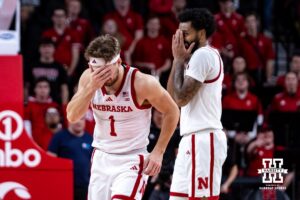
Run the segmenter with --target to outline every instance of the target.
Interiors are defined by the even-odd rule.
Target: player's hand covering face
[[[184,60],[188,59],[190,55],[195,44],[194,42],[187,48],[186,49],[185,44],[182,31],[179,28],[173,36],[172,41],[172,50],[173,56],[176,61],[176,59],[180,60]]]
[[[95,90],[96,90],[103,87],[106,82],[111,79],[112,79],[113,74],[112,69],[113,66],[111,65],[109,66],[96,68],[92,67],[90,67],[91,71],[90,76],[90,83],[89,83],[91,87]]]

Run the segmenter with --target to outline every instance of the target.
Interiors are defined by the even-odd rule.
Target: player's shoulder
[[[161,87],[158,81],[154,76],[143,73],[139,71],[137,71],[134,78],[134,87],[138,95],[139,94],[146,94],[153,91],[153,90],[157,90],[160,86]]]
[[[214,49],[211,47],[207,45],[207,46],[199,48],[193,53],[192,57],[197,58],[201,57],[199,58],[203,59],[204,58],[209,58],[213,56],[213,54],[214,56],[213,51],[217,51],[218,50]]]
[[[201,47],[197,49],[194,53],[195,54],[210,54],[212,50],[215,51],[217,50],[209,45],[207,45],[202,47]]]
[[[145,86],[154,85],[158,83],[158,81],[154,76],[147,74],[144,73],[137,70],[135,77],[135,78],[134,82],[138,84],[137,85]]]

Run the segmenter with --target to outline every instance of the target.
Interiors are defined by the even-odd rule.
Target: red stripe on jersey
[[[170,196],[184,197],[188,197],[188,194],[184,193],[174,192],[170,192]]]
[[[141,109],[147,109],[151,108],[151,107],[150,103],[149,105],[139,105],[137,101],[137,98],[136,93],[134,87],[134,82],[136,73],[138,70],[139,69],[134,69],[133,73],[132,71],[131,84],[131,93],[133,101],[136,107],[136,108]]]
[[[116,91],[115,96],[118,96],[122,89],[126,79],[127,75],[128,72],[130,67],[127,65],[126,66],[124,72],[123,78],[120,86],[118,90]]]
[[[180,197],[184,197],[189,199],[190,200],[203,200],[203,197],[188,197],[188,194],[184,193],[174,192],[170,192],[170,196]],[[219,200],[219,196],[211,196],[209,197],[204,197],[208,200]]]
[[[195,197],[195,178],[196,162],[195,157],[196,159],[195,143],[195,136],[193,133],[192,138],[192,142],[191,140],[192,144],[192,178],[191,176],[192,180],[191,186],[192,191],[191,193],[192,197]]]
[[[126,67],[124,69],[124,73],[122,79],[121,84],[118,89],[114,95],[117,97],[121,91],[125,82],[128,72],[130,68],[127,64]],[[101,88],[103,95],[106,95],[107,93],[105,86],[104,86]]]
[[[144,165],[144,159],[143,155],[139,155],[140,162],[139,166],[139,170],[137,178],[132,192],[130,196],[131,199],[134,199],[136,195],[138,188],[139,187],[142,176],[143,169]]]
[[[90,162],[91,162],[90,170],[90,174],[92,174],[92,173],[91,169],[92,171],[93,160],[96,148],[94,148],[92,153]],[[88,193],[86,198],[87,200],[88,198]]]
[[[216,53],[218,55],[219,59],[220,66],[218,75],[216,75],[218,76],[213,79],[207,80],[205,80],[204,83],[212,83],[218,80],[221,74],[222,68],[222,66],[221,57]],[[214,50],[210,47],[208,47],[212,49],[213,52]]]
[[[120,200],[135,200],[130,197],[123,195],[122,195],[117,194],[113,196],[111,200],[117,199]]]
[[[189,197],[189,200],[204,200],[202,199],[211,200],[219,200],[219,196],[211,196],[209,197],[204,197],[206,198],[200,197]]]
[[[214,195],[213,194],[213,179],[214,163],[214,134],[212,133],[210,133],[210,152],[211,156],[210,163],[210,180],[209,178],[210,182],[209,180],[210,184],[209,186],[210,190],[210,196]]]

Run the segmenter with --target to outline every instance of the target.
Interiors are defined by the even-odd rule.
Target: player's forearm
[[[161,153],[164,153],[171,138],[177,126],[179,117],[179,110],[178,108],[174,106],[171,111],[164,114],[164,116],[161,131],[158,141],[153,151],[157,151]]]
[[[77,92],[74,96],[69,103],[67,107],[67,117],[68,121],[73,122],[75,122],[79,120],[87,111],[92,98],[94,94],[94,91],[90,89],[86,88],[87,89],[82,89],[82,90]]]
[[[183,82],[184,65],[184,61],[182,60],[176,60],[174,59],[173,61],[171,73],[170,72],[168,83],[168,90],[172,97],[176,102],[177,104],[178,96],[181,92],[181,90]]]
[[[189,94],[187,94],[187,90],[184,89],[184,61],[179,60],[175,61],[175,59],[173,65],[174,69],[173,86],[174,95],[174,99],[178,106],[182,107],[188,103],[190,99],[188,98]]]

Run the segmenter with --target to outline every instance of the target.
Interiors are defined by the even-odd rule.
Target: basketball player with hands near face
[[[172,44],[173,64],[168,83],[168,90],[175,101],[181,108],[180,125],[180,131],[182,136],[175,164],[170,194],[170,200],[204,199],[215,200],[219,199],[221,176],[223,163],[226,157],[227,149],[226,136],[222,130],[221,117],[221,96],[223,76],[223,64],[219,52],[208,44],[208,39],[214,31],[214,16],[206,9],[197,9],[184,10],[179,16],[179,28],[173,37]]]
[[[109,200],[113,199],[130,200],[141,200],[147,182],[148,176],[153,176],[158,174],[160,170],[164,152],[169,141],[177,125],[179,117],[179,111],[177,106],[167,91],[163,89],[157,80],[152,76],[141,73],[136,69],[127,65],[122,64],[120,56],[120,45],[116,38],[106,35],[94,39],[87,48],[85,55],[89,62],[89,69],[85,70],[80,79],[77,93],[74,95],[67,108],[67,116],[69,121],[73,122],[78,120],[83,116],[90,106],[92,107],[96,124],[94,134],[94,139],[92,145],[95,149],[92,158],[92,164],[88,195],[88,200]],[[163,114],[163,124],[159,139],[153,151],[149,154],[146,150],[151,120],[151,107],[153,107]]]

